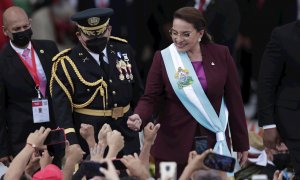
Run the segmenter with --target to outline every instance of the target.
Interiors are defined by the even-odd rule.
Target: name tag
[[[34,99],[33,98],[32,103],[33,119],[34,123],[39,123],[50,122],[49,111],[48,100],[46,99]]]

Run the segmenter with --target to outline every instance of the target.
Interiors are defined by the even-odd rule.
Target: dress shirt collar
[[[88,50],[89,54],[94,58],[99,65],[100,65],[99,58],[99,54],[92,52]],[[105,62],[108,63],[109,63],[108,60],[106,48],[107,50],[106,46],[105,49],[101,52],[104,53],[104,57],[103,57]]]
[[[27,48],[31,50],[31,46],[32,46],[30,41],[28,45],[26,48],[22,48],[16,47],[10,40],[10,44],[13,49],[19,54],[22,54],[25,49]]]

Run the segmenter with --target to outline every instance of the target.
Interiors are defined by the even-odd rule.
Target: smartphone
[[[201,154],[206,150],[208,149],[208,140],[207,136],[196,136],[195,138],[194,136],[195,146],[195,151],[198,153],[196,154]]]
[[[212,169],[214,169],[229,172],[233,172],[234,170],[236,160],[235,159],[231,157],[218,154],[214,153],[209,153],[205,159],[204,160],[204,164],[208,167]]]
[[[83,161],[80,166],[79,171],[89,179],[95,176],[105,176],[100,172],[99,168],[102,167],[106,169],[107,169],[107,163],[102,163],[91,161]]]
[[[176,180],[177,178],[177,163],[175,162],[160,162],[160,170],[161,178],[159,179],[164,180]]]
[[[291,180],[293,175],[292,173],[287,171],[287,169],[282,170],[281,172],[283,175],[282,180]]]
[[[6,166],[1,162],[0,163],[0,177],[5,176],[4,175],[7,171],[8,167]],[[3,178],[4,178],[5,177],[3,177]]]
[[[116,169],[119,170],[124,170],[128,168],[119,160],[121,159],[113,159],[112,162]]]
[[[257,175],[252,175],[251,178],[251,180],[268,180],[268,176],[265,174],[255,174]]]
[[[63,128],[59,128],[57,129],[51,130],[44,142],[45,145],[51,145],[56,144],[65,143],[66,139],[66,136]]]

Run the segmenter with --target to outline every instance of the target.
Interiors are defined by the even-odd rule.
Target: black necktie
[[[99,55],[99,58],[100,66],[107,76],[109,73],[109,66],[104,60],[104,54],[102,51]]]

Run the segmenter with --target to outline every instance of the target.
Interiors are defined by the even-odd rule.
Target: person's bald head
[[[31,27],[31,22],[28,17],[25,11],[21,8],[16,6],[13,6],[6,9],[3,14],[3,33],[11,39],[12,39],[12,33],[20,32],[26,30]]]

